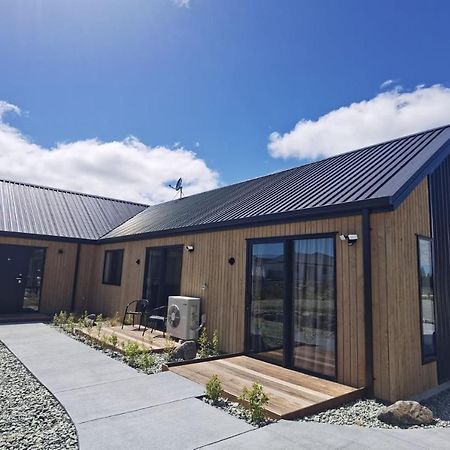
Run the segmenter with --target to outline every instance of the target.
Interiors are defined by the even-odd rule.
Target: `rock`
[[[386,423],[397,426],[426,425],[430,424],[434,421],[432,411],[426,407],[415,401],[398,401],[393,404],[382,409],[382,410],[378,415],[378,419]]]
[[[193,341],[186,341],[176,346],[174,353],[174,359],[176,359],[191,360],[195,358],[197,353],[197,346],[195,342]]]

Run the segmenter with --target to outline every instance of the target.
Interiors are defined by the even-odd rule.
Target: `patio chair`
[[[150,304],[150,301],[146,299],[140,299],[138,300],[134,300],[128,303],[125,310],[122,323],[122,329],[123,329],[127,316],[131,316],[133,321],[133,327],[135,327],[135,319],[138,318],[139,320],[139,331],[145,316],[146,312],[149,308]],[[135,305],[133,312],[132,310],[132,306]]]
[[[157,307],[153,309],[149,309],[145,316],[144,330],[142,336],[144,336],[146,330],[150,328],[152,333],[155,328],[156,328],[158,324],[162,327],[163,337],[165,337],[167,318],[167,313],[168,305]]]

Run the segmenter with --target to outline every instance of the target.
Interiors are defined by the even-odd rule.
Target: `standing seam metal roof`
[[[0,180],[0,232],[7,232],[79,239],[96,240],[146,208],[146,205],[62,190],[5,180]]]
[[[180,230],[184,228],[211,228],[219,224],[236,223],[263,217],[267,220],[271,217],[295,214],[299,217],[322,208],[343,207],[384,204],[385,208],[392,204],[393,200],[418,172],[439,154],[441,149],[450,142],[450,125],[442,127],[378,144],[291,169],[195,195],[149,207],[105,235],[101,239],[118,238],[135,235],[158,233]]]

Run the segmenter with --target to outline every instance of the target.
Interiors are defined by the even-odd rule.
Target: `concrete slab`
[[[56,396],[65,407],[75,423],[80,423],[91,420],[137,410],[198,396],[203,395],[203,387],[169,372],[150,375],[139,375],[131,379],[117,381],[100,384],[79,389],[75,389],[57,393]]]
[[[437,429],[427,430],[394,430],[312,423],[280,421],[279,422],[211,445],[207,448],[222,449],[284,449],[334,449],[338,448],[353,449],[392,449],[405,450],[413,448],[418,449],[441,449],[450,448],[450,430],[442,429],[436,433]]]
[[[231,436],[251,430],[251,426],[227,414],[196,399],[188,399],[133,412],[78,424],[81,450],[96,450],[104,448],[111,450],[123,450],[127,449],[142,450],[151,448],[164,449],[194,449]]]

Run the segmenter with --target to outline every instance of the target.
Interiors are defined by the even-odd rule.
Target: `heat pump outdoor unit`
[[[181,296],[169,296],[168,301],[167,333],[172,336],[184,340],[188,340],[197,339],[198,335],[199,322],[200,318],[200,298]]]

